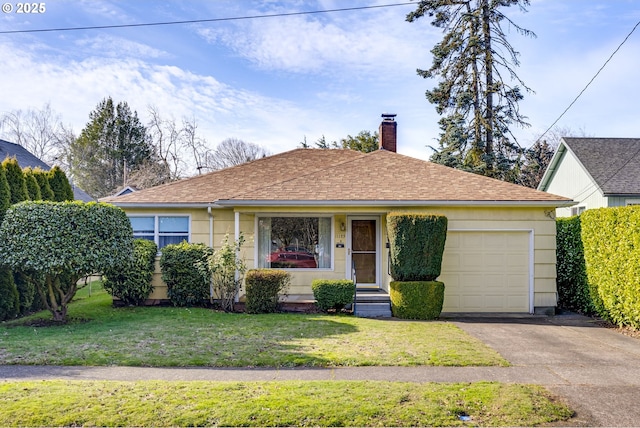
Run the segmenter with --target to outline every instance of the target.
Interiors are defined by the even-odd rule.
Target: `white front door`
[[[380,222],[380,218],[375,216],[350,216],[348,219],[347,254],[347,263],[348,277],[351,278],[351,269],[354,268],[356,275],[356,285],[362,287],[380,287],[380,233],[379,228]]]

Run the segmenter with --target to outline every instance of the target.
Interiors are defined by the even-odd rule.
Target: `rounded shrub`
[[[433,281],[440,275],[447,230],[447,220],[446,216],[415,213],[388,213],[387,218],[387,228],[390,245],[390,265],[392,278],[396,281]]]
[[[247,313],[269,313],[276,312],[278,308],[279,295],[287,292],[291,279],[291,274],[283,270],[273,269],[252,269],[247,271],[245,279],[246,295],[245,309]]]
[[[390,282],[390,296],[393,316],[404,319],[430,320],[437,319],[440,315],[442,310],[444,298],[444,283],[437,281],[411,281],[407,282],[395,281]]]
[[[196,306],[203,305],[210,297],[210,273],[207,268],[209,258],[213,253],[213,249],[203,244],[183,242],[179,244],[171,244],[162,248],[162,254],[160,260],[163,281],[167,284],[167,295],[174,306]]]
[[[108,271],[104,276],[104,289],[114,297],[119,299],[126,305],[131,305],[136,306],[143,305],[153,290],[152,280],[155,269],[155,260],[157,252],[157,245],[152,241],[144,239],[135,239],[133,242],[133,254],[126,266],[120,269]]]
[[[334,310],[339,311],[349,304],[353,302],[355,290],[355,283],[351,280],[335,280],[317,279],[312,281],[312,289],[316,302],[316,306],[319,310],[324,311]]]

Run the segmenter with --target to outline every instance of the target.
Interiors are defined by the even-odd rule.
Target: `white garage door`
[[[529,312],[529,259],[529,232],[523,231],[508,232],[498,231],[448,231],[443,260],[442,273],[438,280],[445,283],[445,294],[443,312]]]

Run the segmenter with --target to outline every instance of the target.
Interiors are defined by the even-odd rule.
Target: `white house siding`
[[[607,198],[603,196],[600,190],[571,152],[565,151],[557,166],[551,181],[545,191],[557,195],[567,197],[579,202],[576,207],[583,206],[587,209],[605,207],[608,205]],[[571,207],[567,208],[558,208],[556,212],[559,217],[566,217],[571,216]]]

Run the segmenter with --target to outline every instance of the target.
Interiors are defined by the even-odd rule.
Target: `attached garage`
[[[478,230],[471,231],[453,230],[448,232],[443,258],[442,275],[437,279],[445,283],[445,295],[443,312],[533,312],[532,297],[533,286],[531,272],[533,267],[532,250],[532,231],[520,231]]]

